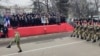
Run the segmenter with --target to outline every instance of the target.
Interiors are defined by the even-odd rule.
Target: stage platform
[[[53,33],[66,32],[70,32],[74,30],[74,29],[70,24],[66,23],[61,23],[60,25],[54,24],[56,25],[49,25],[41,26],[37,26],[23,27],[19,27],[18,30],[21,36],[22,37],[33,36],[38,35],[49,34]],[[8,34],[9,38],[13,38],[14,34],[14,30],[11,28],[9,28]]]

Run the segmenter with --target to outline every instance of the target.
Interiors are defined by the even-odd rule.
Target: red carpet
[[[73,31],[74,28],[69,24],[67,23],[63,23],[60,25],[55,25],[57,24],[53,25],[49,25],[43,26],[39,26],[25,27],[19,27],[18,30],[20,33],[22,37],[31,36],[45,34],[55,33],[62,32],[68,32]],[[11,27],[9,30],[9,35],[8,33],[9,37],[13,37],[14,35],[14,31]]]

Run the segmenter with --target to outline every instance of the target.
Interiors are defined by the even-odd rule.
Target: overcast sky
[[[1,3],[3,3],[3,5],[6,5],[6,6],[10,4],[10,5],[18,5],[18,6],[28,6],[32,4],[32,1],[31,0],[2,0],[2,2]],[[39,0],[44,3],[43,1],[45,0]],[[7,1],[9,1],[7,2]],[[51,5],[51,4],[49,3]],[[49,2],[50,2],[50,1]]]
[[[11,5],[12,4],[16,4],[22,6],[27,6],[31,4],[31,1],[29,0],[10,0]]]

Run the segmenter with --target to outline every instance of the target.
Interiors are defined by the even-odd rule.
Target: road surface
[[[67,35],[70,35],[65,33],[63,34],[58,34],[49,36],[45,36],[45,38],[40,38],[36,41],[32,41],[32,39],[27,41],[23,41],[21,44],[21,46],[23,51],[22,53],[18,53],[18,49],[16,45],[13,45],[12,48],[8,49],[7,50],[6,45],[0,47],[0,56],[100,56],[100,51],[99,40],[97,43],[87,42],[84,40],[78,39],[73,37],[73,38]],[[26,43],[23,43],[24,42]]]

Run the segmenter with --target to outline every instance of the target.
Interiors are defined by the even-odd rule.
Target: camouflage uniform
[[[88,34],[88,28],[87,19],[85,23],[83,26],[83,32],[81,38],[86,40],[86,38]]]
[[[71,37],[76,37],[78,33],[79,28],[80,24],[79,26],[79,21],[78,20],[74,23],[76,23],[75,28],[72,34],[71,33]]]
[[[100,39],[100,28],[98,24],[96,24],[94,28],[94,35],[93,42],[95,42]],[[97,21],[96,20],[96,22],[97,22]]]
[[[88,32],[87,41],[91,41],[91,40],[94,36],[94,26],[91,21],[90,24],[88,26]]]

